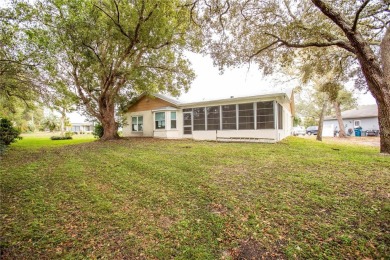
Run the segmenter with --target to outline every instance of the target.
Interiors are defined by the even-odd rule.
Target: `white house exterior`
[[[138,136],[174,139],[188,138],[198,140],[235,141],[243,141],[276,142],[290,135],[292,126],[292,116],[294,113],[294,99],[291,91],[288,92],[270,93],[261,95],[242,97],[233,97],[226,99],[184,103],[166,97],[162,95],[158,94],[152,96],[142,95],[130,106],[128,112],[126,113],[127,125],[123,127],[123,136],[134,137]]]
[[[378,111],[377,105],[367,105],[363,106],[360,106],[356,109],[348,110],[341,113],[343,120],[344,125],[346,132],[351,132],[354,136],[354,129],[358,127],[361,128],[363,135],[365,135],[366,131],[374,131],[379,132]],[[324,119],[324,127],[323,136],[334,136],[334,130],[339,130],[338,120],[334,117],[328,117]]]
[[[70,126],[66,126],[66,131],[68,131],[79,134],[82,133],[92,133],[94,129],[94,125],[93,122],[84,122],[82,123],[71,123],[71,125]]]

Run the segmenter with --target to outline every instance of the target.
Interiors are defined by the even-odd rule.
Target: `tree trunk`
[[[120,138],[117,132],[118,128],[118,125],[115,120],[115,108],[113,103],[111,102],[107,102],[106,98],[102,98],[100,105],[101,122],[104,130],[104,133],[101,139],[103,141],[116,139]]]
[[[376,100],[378,107],[378,114],[380,133],[380,152],[390,154],[390,27],[386,27],[386,32],[381,43],[381,57],[379,58],[373,51],[368,43],[358,31],[353,29],[343,16],[337,13],[329,6],[320,0],[311,0],[321,11],[343,30],[353,48],[353,52],[356,56],[366,80],[368,87],[371,93]]]
[[[341,115],[340,104],[338,101],[335,101],[334,104],[334,106],[339,127],[339,137],[342,138],[346,138],[345,128],[344,125],[343,120]]]
[[[66,121],[66,109],[62,108],[61,113],[61,136],[64,137],[65,119]]]
[[[378,116],[380,135],[380,152],[383,153],[390,154],[390,28],[388,28],[381,44],[381,57],[380,61],[382,66],[378,66],[378,61],[371,49],[367,50],[367,46],[362,46],[356,54],[367,82],[369,89],[376,101],[378,108]],[[360,37],[352,44],[355,45],[360,44]]]
[[[381,46],[381,57],[382,67],[384,75],[384,86],[382,86],[383,90],[383,101],[377,102],[378,108],[378,115],[380,135],[380,152],[390,154],[390,27],[388,27],[385,35],[382,41]]]
[[[319,122],[318,130],[316,140],[318,141],[322,141],[323,124],[325,113],[327,105],[327,103],[328,102],[324,101],[321,111]]]
[[[385,99],[388,101],[383,103],[377,102],[378,108],[378,119],[379,123],[380,139],[380,152],[390,154],[390,95],[388,95]]]

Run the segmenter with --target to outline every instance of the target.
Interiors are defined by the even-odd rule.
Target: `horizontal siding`
[[[171,106],[172,107],[178,107],[173,104],[163,100],[159,98],[155,98],[144,96],[137,102],[129,108],[128,112],[135,112],[152,110],[163,107]]]

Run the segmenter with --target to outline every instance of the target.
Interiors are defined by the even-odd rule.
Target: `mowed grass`
[[[196,142],[187,140],[160,140],[144,138],[102,142],[89,138],[70,141],[38,141],[26,136],[22,141],[13,145],[0,162],[1,200],[1,250],[3,259],[173,259],[210,259],[311,258],[348,259],[387,258],[390,254],[390,186],[390,157],[378,154],[378,148],[329,144],[297,138],[289,138],[277,144]]]

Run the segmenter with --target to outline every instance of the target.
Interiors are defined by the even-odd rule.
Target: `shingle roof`
[[[374,105],[369,105],[359,106],[357,109],[347,110],[341,113],[343,119],[365,118],[372,117],[378,117],[378,109],[376,104],[372,104]],[[324,119],[327,120],[331,120],[336,118],[334,117],[328,117]]]

